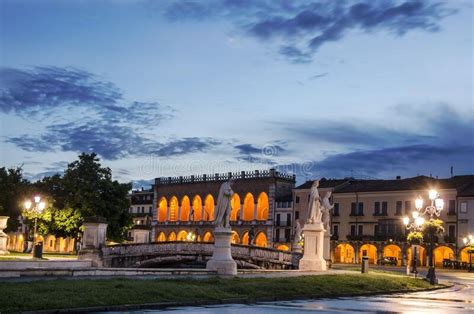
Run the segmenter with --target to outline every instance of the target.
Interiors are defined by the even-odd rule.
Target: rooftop
[[[425,176],[418,176],[410,178],[389,180],[360,180],[352,178],[340,179],[326,179],[324,178],[320,180],[320,188],[335,188],[334,193],[366,192],[389,191],[422,190],[431,187],[439,189],[457,189],[460,196],[470,196],[474,195],[474,175],[463,175],[450,178],[443,178],[439,179]],[[298,189],[309,189],[314,181],[315,180],[309,181],[295,188]]]

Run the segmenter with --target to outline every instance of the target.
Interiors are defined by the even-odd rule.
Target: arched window
[[[231,209],[230,220],[233,221],[237,221],[238,219],[241,206],[240,199],[239,195],[236,193],[234,193],[231,200]]]
[[[238,233],[236,231],[232,231],[232,235],[231,242],[233,244],[238,244],[240,243],[240,239]]]
[[[164,242],[166,241],[166,237],[164,233],[165,232],[160,232],[157,237],[157,242]]]
[[[174,196],[173,196],[170,201],[169,208],[169,221],[177,221],[178,217],[178,199]]]
[[[365,244],[361,246],[359,252],[359,263],[363,262],[362,261],[362,257],[364,256],[367,256],[370,264],[376,264],[377,262],[377,247],[376,249],[375,245],[369,244]]]
[[[335,261],[338,263],[354,263],[355,253],[353,246],[349,244],[343,243],[344,244],[339,244],[335,249]]]
[[[204,212],[204,220],[207,221],[212,221],[215,219],[214,216],[214,204],[215,204],[213,196],[210,194],[208,194],[205,199]]]
[[[159,222],[164,222],[166,221],[167,213],[167,202],[166,198],[162,197],[159,202],[158,204],[158,208],[157,219]]]
[[[401,249],[398,245],[390,244],[391,245],[386,245],[383,250],[383,257],[389,257],[396,258],[397,262],[397,265],[402,263],[401,262],[402,258]]]
[[[247,231],[243,233],[241,238],[242,240],[241,239],[241,244],[245,245],[249,245],[249,236],[248,231]]]
[[[196,195],[193,200],[193,210],[191,219],[194,221],[201,221],[202,219],[202,200],[200,196],[198,195]]]
[[[242,220],[246,221],[250,221],[254,220],[254,208],[255,204],[253,195],[251,193],[247,193],[247,194],[245,197],[243,207],[243,211]]]
[[[257,205],[257,220],[264,221],[268,219],[269,206],[269,202],[268,195],[264,192],[260,193],[260,194],[258,198]]]
[[[203,237],[203,242],[210,242],[214,241],[214,239],[212,233],[208,231],[208,232],[205,233]]]
[[[267,238],[264,232],[259,232],[261,233],[258,233],[255,239],[255,245],[259,247],[267,247]]]
[[[444,259],[454,260],[455,256],[453,249],[447,246],[440,246],[436,248],[433,250],[435,266],[442,266],[443,262]]]
[[[289,247],[286,245],[280,245],[276,248],[279,250],[285,251],[289,251]]]
[[[168,241],[176,241],[176,236],[175,232],[171,232],[168,236]]]
[[[188,234],[187,231],[183,230],[182,229],[179,233],[178,231],[177,240],[178,241],[186,241],[187,239]]]
[[[188,196],[184,196],[182,199],[181,204],[181,210],[180,221],[189,221],[190,212],[191,208],[190,201]]]

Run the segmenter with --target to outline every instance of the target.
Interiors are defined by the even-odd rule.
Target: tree
[[[82,153],[77,161],[69,164],[66,170],[62,181],[65,195],[65,205],[77,211],[82,218],[97,216],[101,216],[107,219],[108,223],[107,234],[108,238],[115,241],[119,241],[123,240],[126,230],[132,226],[132,219],[128,212],[129,204],[128,194],[131,189],[131,183],[124,184],[112,179],[111,168],[101,166],[99,159],[95,153],[88,154]]]
[[[17,218],[23,212],[23,198],[29,187],[29,182],[23,178],[23,172],[21,167],[13,168],[8,168],[2,167],[0,170],[0,215],[5,215],[11,217],[8,221],[7,231],[17,230],[19,223]]]

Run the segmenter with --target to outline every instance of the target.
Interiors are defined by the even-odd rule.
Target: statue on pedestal
[[[296,218],[295,227],[295,231],[293,243],[294,245],[298,245],[299,246],[300,241],[301,243],[302,233],[302,229],[301,225],[298,218],[297,220]]]
[[[315,180],[311,187],[309,205],[309,212],[308,217],[307,224],[313,224],[320,223],[321,221],[321,215],[322,217],[321,208],[320,197],[318,189],[319,185],[319,180]]]
[[[218,196],[217,203],[216,217],[214,223],[216,227],[226,228],[230,228],[230,215],[231,207],[230,205],[233,194],[232,185],[234,181],[232,179],[222,184],[220,188]]]
[[[325,195],[322,201],[322,221],[324,225],[326,232],[329,232],[330,228],[331,212],[334,206],[334,204],[330,204],[330,199],[332,192],[328,191]]]

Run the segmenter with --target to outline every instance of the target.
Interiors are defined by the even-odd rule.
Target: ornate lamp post
[[[423,209],[423,200],[420,196],[416,199],[415,204],[417,211],[422,215],[429,215],[430,219],[430,223],[434,221],[435,217],[439,217],[444,207],[444,200],[440,198],[438,192],[435,190],[430,190],[429,193],[430,205]],[[432,229],[429,233],[429,240],[430,244],[429,255],[429,267],[427,277],[431,284],[437,284],[437,280],[435,272],[434,258],[433,253],[434,249],[433,236],[434,231]]]
[[[32,252],[34,257],[34,248],[36,244],[37,232],[37,218],[39,214],[41,214],[47,204],[43,201],[41,201],[41,197],[37,195],[35,196],[34,197],[34,203],[33,203],[29,200],[25,201],[24,206],[27,211],[32,211],[34,214],[34,223],[33,244],[33,248]],[[36,256],[40,258],[43,256]]]
[[[466,246],[469,246],[468,252],[469,254],[469,272],[471,272],[473,271],[472,264],[472,253],[474,250],[474,236],[470,234],[467,237],[463,238],[463,241]]]
[[[418,211],[413,211],[412,214],[413,219],[412,222],[408,216],[407,216],[403,218],[403,222],[407,229],[411,231],[412,232],[420,232],[425,221],[425,219],[424,218],[420,216]],[[418,245],[414,244],[412,244],[412,268],[411,272],[417,277],[417,249]]]

